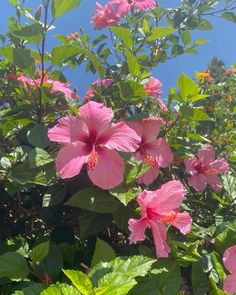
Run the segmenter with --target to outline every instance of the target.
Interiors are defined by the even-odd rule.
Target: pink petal
[[[147,95],[155,97],[160,97],[162,94],[162,89],[161,91],[162,84],[157,78],[153,77],[151,77],[148,83],[145,84],[144,87],[147,94]]]
[[[129,229],[131,232],[129,239],[130,243],[136,243],[137,241],[141,241],[145,240],[145,231],[148,226],[149,228],[149,226],[145,219],[135,220],[137,219],[131,219],[128,221],[129,227]]]
[[[171,224],[174,226],[178,229],[179,229],[182,234],[186,234],[190,232],[192,223],[192,220],[188,213],[177,213],[175,221]]]
[[[144,190],[144,191],[140,193],[136,200],[139,205],[141,208],[141,216],[142,218],[146,218],[147,216],[147,211],[146,213],[147,207],[150,205],[148,204],[154,200],[156,196],[155,191],[150,191]]]
[[[134,7],[139,10],[147,10],[152,9],[156,7],[156,2],[153,0],[134,0]]]
[[[140,136],[142,140],[141,144],[145,144],[153,141],[154,140],[155,140],[159,133],[160,129],[163,124],[163,119],[159,117],[154,117],[152,118],[148,118],[138,121],[131,121],[127,122],[127,125],[134,130]]]
[[[224,159],[218,159],[213,162],[211,163],[210,164],[208,167],[210,169],[216,170],[217,171],[213,174],[223,173],[227,172],[229,168],[228,162]]]
[[[199,162],[197,158],[191,157],[192,158],[188,158],[184,159],[185,169],[186,167],[186,173],[190,174],[192,175],[196,173],[197,171],[194,167],[199,164]]]
[[[99,137],[107,137],[109,138],[105,146],[110,149],[116,149],[120,151],[129,152],[135,152],[138,147],[138,145],[141,140],[134,130],[127,126],[124,122],[119,122],[121,123],[113,124],[112,123],[111,128],[107,129],[105,133],[100,133]]]
[[[98,132],[102,132],[103,128],[107,128],[107,126],[110,122],[112,119],[114,115],[112,109],[110,108],[105,107],[102,103],[98,103],[93,101],[90,101],[87,103],[79,109],[79,117],[82,119],[89,130],[91,135],[96,137]]]
[[[81,170],[83,165],[87,160],[88,153],[87,146],[87,145],[83,143],[77,142],[78,143],[73,143],[66,146],[59,151],[57,155],[56,162],[56,168],[61,178],[65,179],[68,178],[74,177],[74,176],[79,174]]]
[[[203,149],[199,149],[198,151],[198,155],[199,161],[206,165],[207,166],[212,162],[215,160],[215,154],[214,147],[210,145],[205,145]]]
[[[103,189],[109,189],[113,188],[117,186],[123,181],[124,167],[124,163],[122,159],[116,151],[107,149],[108,148],[103,147],[96,150],[98,154],[99,157],[97,165],[95,166],[93,170],[88,170],[88,173],[89,177],[94,184],[99,187]]]
[[[207,182],[211,187],[213,190],[217,192],[221,190],[222,186],[222,185],[218,176],[217,175],[209,174],[206,173],[204,174]]]
[[[230,294],[235,294],[236,290],[236,273],[235,273],[233,274],[232,274],[228,276],[224,279],[223,289]]]
[[[225,251],[223,256],[223,260],[225,268],[231,273],[235,273],[236,275],[236,245],[232,246]]]
[[[173,154],[169,146],[164,138],[158,138],[155,142],[156,147],[157,149],[156,156],[156,160],[159,166],[163,168],[168,167],[171,163],[173,160]]]
[[[149,222],[152,230],[155,247],[156,253],[157,258],[164,257],[168,257],[168,253],[170,252],[170,248],[166,242],[167,238],[167,234],[166,227],[164,224],[150,220]]]
[[[141,176],[138,178],[137,183],[141,184],[142,183],[146,185],[149,185],[150,184],[158,177],[160,170],[158,166],[154,167],[152,167]]]
[[[67,116],[69,117],[63,117],[58,120],[56,125],[48,131],[48,136],[51,141],[53,141],[57,142],[61,144],[67,144],[79,141],[84,141],[88,136],[88,131],[86,125],[79,119],[75,117],[70,116],[72,117]]]
[[[172,180],[162,185],[161,188],[155,191],[155,198],[149,203],[149,207],[156,211],[159,215],[164,215],[169,213],[175,209],[179,207],[183,200],[186,193],[186,190],[181,182],[176,180]]]
[[[196,174],[188,178],[188,182],[190,186],[191,186],[197,191],[202,192],[206,189],[207,183],[205,175],[201,173],[197,173],[199,174]]]

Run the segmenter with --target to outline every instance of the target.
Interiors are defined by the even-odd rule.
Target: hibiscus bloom
[[[102,87],[106,88],[110,87],[111,83],[112,85],[113,80],[108,78],[104,78],[106,79],[99,79],[92,83],[92,86],[95,88]],[[84,99],[85,100],[90,100],[95,95],[95,91],[93,89],[89,89],[86,93]]]
[[[225,267],[230,273],[224,280],[224,284],[223,289],[230,294],[232,294],[236,293],[236,245],[234,245],[226,250],[224,253],[223,258],[224,265]]]
[[[96,8],[97,12],[93,15],[93,19],[92,19],[91,23],[95,25],[96,29],[99,29],[104,28],[108,26],[116,26],[121,16],[119,10],[119,3],[114,3],[111,1],[106,4],[105,7],[104,7],[97,2],[96,3]]]
[[[168,110],[167,107],[160,98],[162,94],[162,90],[161,89],[162,85],[161,81],[160,81],[156,78],[155,77],[151,77],[148,83],[145,84],[144,87],[147,94],[149,96],[155,97],[157,100],[157,102],[160,107],[162,111],[166,111]]]
[[[78,97],[70,88],[69,90],[70,83],[64,83],[60,81],[54,80],[45,75],[44,77],[43,84],[51,84],[51,88],[50,91],[51,93],[60,92],[64,94],[65,96],[70,98],[77,99]],[[22,74],[21,74],[16,77],[16,79],[20,82],[26,87],[29,86],[33,88],[36,88],[41,86],[42,78],[40,77],[36,79],[33,79],[29,77],[27,77]]]
[[[187,179],[189,184],[197,191],[203,192],[206,188],[207,184],[209,184],[213,190],[217,192],[221,190],[222,186],[219,177],[216,175],[227,172],[229,168],[227,161],[224,159],[215,159],[215,154],[214,147],[210,145],[205,145],[203,149],[198,149],[198,158],[193,157],[185,159],[184,161],[187,173],[193,175]]]
[[[141,208],[141,217],[139,220],[135,219],[129,219],[129,229],[131,232],[129,239],[130,243],[134,243],[145,240],[145,232],[146,228],[151,228],[153,236],[157,257],[168,257],[168,253],[171,251],[166,241],[167,237],[167,226],[172,225],[178,229],[179,229],[182,234],[187,234],[191,229],[192,220],[187,212],[180,213],[178,208],[181,204],[186,193],[186,190],[180,181],[173,180],[162,185],[161,188],[154,191],[149,191],[145,190],[137,197],[137,202]]]
[[[119,4],[118,8],[118,12],[120,16],[123,16],[129,13],[132,8],[136,9],[140,11],[144,11],[152,9],[156,7],[156,3],[155,0],[111,0],[111,3]]]
[[[161,137],[157,138],[161,127],[163,123],[163,119],[159,117],[153,118],[148,118],[138,121],[133,121],[127,122],[128,126],[135,130],[137,134],[141,138],[141,142],[139,143],[139,147],[133,155],[136,159],[144,162],[150,164],[151,168],[138,179],[138,183],[150,184],[156,179],[159,174],[159,167],[165,168],[170,165],[173,160],[173,155],[170,148],[165,139]]]
[[[88,176],[94,184],[103,189],[110,189],[119,185],[123,181],[124,167],[124,162],[116,150],[126,152],[133,152],[137,149],[140,138],[136,133],[123,122],[113,124],[111,121],[114,115],[112,109],[106,107],[100,103],[90,101],[79,109],[79,113],[78,117],[64,117],[59,119],[56,126],[49,130],[48,135],[51,141],[54,141],[64,145],[57,155],[56,163],[56,167],[59,174],[63,179],[70,178],[79,174],[84,164],[87,164]]]

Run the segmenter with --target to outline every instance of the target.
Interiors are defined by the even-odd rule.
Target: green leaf
[[[183,31],[181,34],[181,39],[184,45],[187,46],[190,44],[191,44],[192,40],[192,39],[191,35],[189,31]]]
[[[131,160],[126,162],[125,174],[124,181],[127,185],[137,181],[137,179],[147,171],[150,169],[150,165],[136,160]]]
[[[57,65],[61,66],[63,62],[64,61],[69,58],[78,54],[81,50],[78,46],[68,45],[62,45],[60,46],[54,47],[52,50],[52,62]]]
[[[13,35],[20,39],[22,39],[35,44],[39,44],[42,40],[43,38],[44,30],[42,26],[40,24],[36,23],[32,25],[27,25],[18,30],[13,31]]]
[[[44,150],[39,148],[35,148],[30,151],[28,155],[29,161],[29,168],[32,169],[34,168],[43,166],[50,163],[54,162],[55,159],[49,154]]]
[[[201,30],[209,30],[213,29],[213,28],[210,22],[206,19],[200,19],[198,20],[198,24],[197,28]]]
[[[135,57],[131,52],[127,51],[127,61],[129,70],[132,75],[133,76],[135,77],[139,75],[140,73],[140,69],[137,58],[136,59],[136,55]]]
[[[150,35],[147,39],[148,42],[153,41],[157,39],[166,37],[171,34],[175,31],[175,29],[170,27],[158,26],[160,27],[153,28],[150,33]]]
[[[181,279],[180,268],[178,264],[168,259],[162,259],[155,264],[151,267],[153,268],[152,273],[145,277],[139,279],[138,283],[131,291],[128,295],[154,295],[152,294],[159,295],[176,295],[180,289]]]
[[[12,279],[24,279],[28,276],[29,272],[29,270],[26,259],[21,255],[16,252],[8,252],[0,256],[0,276],[1,278],[6,277]]]
[[[117,273],[125,274],[126,276],[134,278],[139,276],[144,277],[150,269],[153,264],[156,260],[143,256],[139,255],[141,256],[134,256],[126,258],[121,257],[117,257],[116,259],[109,263],[108,262],[109,267],[112,267],[113,271]]]
[[[81,1],[82,0],[53,0],[52,7],[52,14],[53,18],[57,18],[62,15],[74,9],[80,5]]]
[[[227,174],[226,174],[222,176],[224,189],[225,189],[231,198],[234,199],[236,198],[236,177],[229,173]]]
[[[29,284],[31,285],[27,287],[22,289],[22,291],[17,291],[13,294],[11,295],[37,295],[41,294],[41,293],[44,289],[44,285],[39,283],[31,283],[33,284]]]
[[[199,39],[197,40],[192,44],[197,46],[202,45],[208,43],[208,40],[204,39]]]
[[[133,45],[133,40],[131,31],[129,29],[122,27],[114,26],[110,28],[116,36],[117,38],[121,40],[124,45],[129,49],[132,49]]]
[[[236,221],[229,223],[226,225],[226,229],[224,230],[215,237],[215,245],[218,252],[223,253],[226,249],[235,244],[236,244]]]
[[[48,288],[43,291],[40,295],[80,295],[79,291],[78,291],[73,287],[67,284],[61,284],[57,283],[57,284],[52,285]]]
[[[92,64],[98,74],[100,78],[103,78],[104,76],[105,70],[101,63],[99,59],[93,52],[89,50],[85,50],[84,53],[88,58]]]
[[[88,295],[92,294],[92,284],[90,280],[85,274],[80,271],[68,270],[63,270],[64,274],[68,277],[79,292],[83,295]]]
[[[194,97],[198,96],[198,91],[199,93],[198,86],[198,85],[194,83],[194,81],[184,73],[183,73],[179,76],[178,81],[178,89],[179,87],[181,97],[184,102],[191,101]]]
[[[101,295],[99,294],[106,295],[125,295],[129,293],[129,292],[133,287],[136,283],[136,281],[124,275],[115,273],[108,273],[99,280],[98,285],[98,289],[96,290],[95,288],[95,295]]]
[[[203,270],[204,267],[202,262],[200,260],[199,262],[193,263],[192,267],[191,278],[192,285],[193,295],[198,295],[207,294],[209,289],[209,285],[207,277]]]
[[[34,263],[39,262],[43,260],[48,254],[49,250],[49,243],[48,241],[43,243],[42,243],[33,248],[29,256]]]
[[[122,203],[126,206],[127,206],[129,202],[138,196],[141,192],[142,191],[140,187],[135,187],[129,188],[121,186],[109,191],[111,194],[112,195],[115,197]]]
[[[145,96],[146,98],[146,93],[144,87],[144,86],[139,83],[132,81],[127,81],[123,82],[120,82],[119,81],[118,86],[120,90],[121,99],[127,102],[136,102],[142,100]]]
[[[17,7],[19,4],[19,0],[8,0],[9,2],[12,6]]]
[[[109,192],[96,188],[89,187],[91,188],[86,188],[81,190],[75,194],[73,195],[71,199],[64,204],[66,205],[76,207],[77,207],[100,213],[109,213],[113,212],[118,209],[119,205],[119,203],[114,197],[109,194]]]
[[[109,262],[117,257],[114,251],[111,246],[107,243],[97,238],[95,249],[92,260],[91,266],[93,267],[102,261],[103,262]]]
[[[35,67],[34,60],[31,55],[31,51],[29,49],[21,48],[14,48],[12,53],[13,59],[14,64],[20,68],[22,71],[22,69],[24,70],[26,74],[31,74],[35,72]]]
[[[40,125],[36,125],[28,132],[27,136],[28,142],[36,147],[41,148],[46,148],[49,144],[50,141],[49,140],[47,133],[48,133],[48,129],[43,125],[39,124]]]
[[[236,14],[232,12],[231,12],[227,11],[229,12],[225,12],[220,16],[227,20],[232,21],[230,22],[236,23]]]
[[[194,108],[192,120],[197,121],[212,121],[212,119],[203,111],[197,108]]]
[[[10,46],[3,46],[5,47],[0,47],[0,56],[3,56],[9,59],[9,60],[13,60],[13,50],[14,48]]]

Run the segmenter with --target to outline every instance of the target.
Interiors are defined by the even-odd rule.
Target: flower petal
[[[228,171],[229,167],[228,162],[224,159],[218,159],[214,161],[215,162],[210,163],[209,167],[207,168],[215,170],[215,173],[212,174],[224,173]]]
[[[218,176],[217,175],[209,174],[206,173],[204,174],[207,182],[211,187],[213,190],[217,192],[221,190],[222,186],[222,185]]]
[[[103,189],[109,189],[113,188],[117,186],[123,181],[124,167],[124,163],[122,159],[116,151],[107,149],[108,148],[103,147],[96,150],[97,153],[99,157],[97,165],[95,166],[93,170],[88,170],[88,173],[89,177],[94,184],[99,187]]]
[[[112,109],[110,108],[105,107],[102,103],[98,103],[93,101],[89,101],[88,103],[81,107],[80,106],[79,113],[79,117],[83,120],[89,131],[91,135],[97,135],[97,133],[102,131],[104,129],[102,128],[107,128],[108,122],[109,124],[114,115]]]
[[[182,234],[186,234],[190,232],[192,223],[192,220],[188,213],[177,213],[175,220],[172,224],[174,226],[178,229],[179,229]]]
[[[207,166],[212,162],[215,160],[215,151],[213,146],[209,145],[206,145],[202,148],[204,149],[199,149],[198,151],[198,155],[199,161],[206,165]]]
[[[236,273],[232,274],[228,276],[224,279],[223,287],[224,291],[229,292],[227,293],[234,295],[232,294],[236,293]]]
[[[235,245],[233,246],[232,246],[225,251],[223,256],[223,260],[225,268],[231,273],[236,273],[236,245]]]
[[[56,164],[56,168],[61,178],[65,179],[68,178],[74,177],[74,176],[79,174],[81,170],[84,163],[86,162],[88,154],[87,145],[83,143],[75,143],[66,146],[59,151],[57,155]]]
[[[155,142],[155,144],[157,149],[156,154],[156,160],[159,166],[163,168],[168,167],[171,163],[173,160],[173,154],[169,146],[164,138],[158,138]],[[154,144],[153,145],[154,147]],[[147,150],[148,152],[148,149]]]
[[[160,170],[158,166],[154,167],[152,167],[142,175],[138,178],[137,183],[141,184],[142,183],[146,185],[150,184],[158,177]]]
[[[107,137],[109,138],[105,146],[110,149],[116,149],[120,151],[129,152],[135,152],[138,147],[141,140],[134,130],[127,126],[124,122],[121,122],[116,124],[112,124],[110,128],[104,133],[100,134],[101,137]]]
[[[156,212],[161,215],[164,215],[169,213],[175,209],[179,207],[183,200],[186,193],[186,190],[181,182],[176,180],[172,180],[162,185],[161,188],[155,191],[155,197],[149,204],[149,208],[151,208]]]
[[[206,189],[207,183],[205,175],[201,173],[197,173],[199,174],[196,174],[188,178],[188,182],[190,186],[191,186],[197,191],[202,192]]]
[[[74,142],[83,141],[88,137],[88,130],[85,124],[79,119],[75,117],[69,116],[68,117],[64,117],[59,119],[56,125],[48,131],[48,136],[51,141],[53,141],[57,142],[61,144],[69,144]]]
[[[142,140],[141,144],[145,144],[151,142],[156,139],[157,135],[158,136],[160,129],[163,124],[163,119],[159,117],[155,117],[151,118],[147,118],[142,120],[136,121],[131,121],[127,122],[127,125],[134,130],[140,136]]]
[[[192,175],[196,173],[197,173],[197,171],[194,167],[199,164],[199,162],[197,158],[192,157],[190,158],[185,158],[184,161],[186,172],[187,173]]]
[[[131,219],[128,221],[129,227],[129,229],[131,232],[129,239],[130,243],[136,243],[137,241],[141,241],[145,240],[145,231],[148,226],[149,226],[145,219],[135,220],[137,219]]]
[[[152,230],[155,247],[156,253],[157,258],[164,257],[168,257],[168,253],[170,252],[170,248],[167,243],[166,241],[167,239],[167,235],[166,226],[163,224],[162,223],[150,220],[149,222]]]

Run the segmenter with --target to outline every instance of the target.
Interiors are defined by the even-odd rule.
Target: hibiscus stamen
[[[151,154],[146,154],[148,155],[145,155],[144,160],[144,162],[149,164],[154,167],[158,164],[157,163],[153,156],[149,155]]]
[[[93,170],[98,163],[99,159],[99,156],[95,149],[95,146],[93,146],[92,152],[90,154],[88,158],[87,167],[88,170]]]
[[[166,215],[160,218],[160,221],[167,224],[172,224],[176,221],[178,212],[180,211],[176,209],[177,210],[172,210],[174,211],[169,214],[166,214]]]
[[[200,173],[205,172],[206,172],[207,169],[206,168],[204,164],[200,163],[199,163],[193,166],[195,167],[192,167]]]

